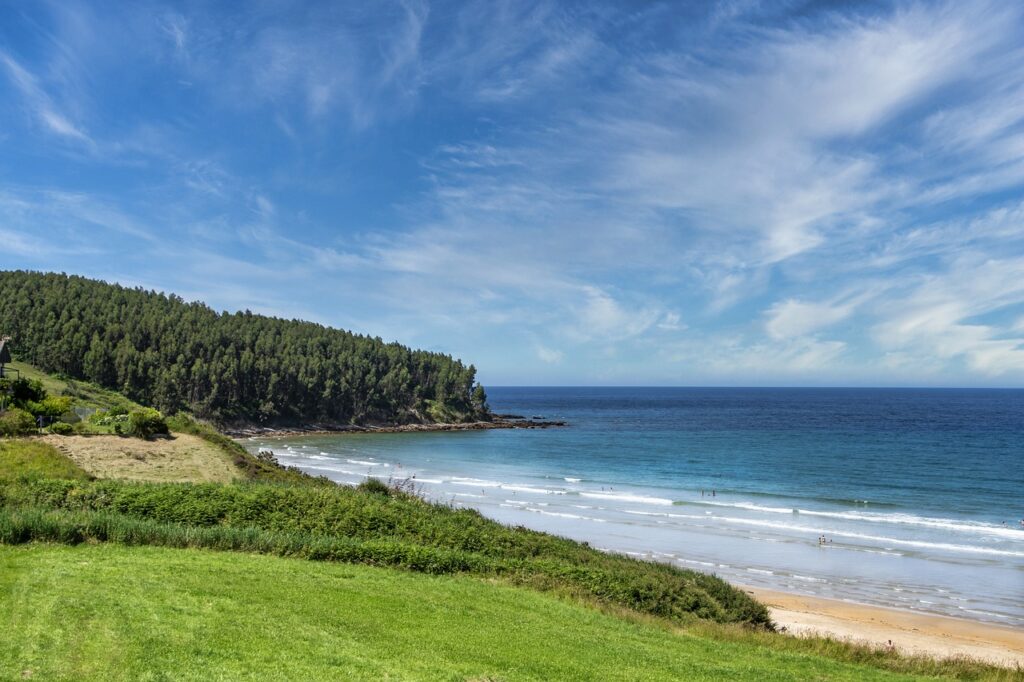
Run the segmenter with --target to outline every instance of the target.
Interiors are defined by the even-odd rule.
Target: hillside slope
[[[0,677],[79,680],[204,679],[513,680],[910,680],[919,678],[826,659],[815,654],[775,650],[749,642],[732,642],[691,634],[679,634],[656,624],[630,621],[521,588],[494,585],[467,578],[435,577],[394,570],[205,551],[100,545],[70,548],[37,545],[0,549],[0,612],[6,635],[0,639]]]
[[[184,301],[180,297],[61,274],[0,271],[0,331],[11,336],[15,356],[46,371],[93,382],[170,414],[182,410],[220,422],[291,424],[325,422],[334,424],[403,423],[442,421],[470,421],[488,417],[485,392],[475,381],[475,368],[443,354],[412,350],[402,345],[302,321],[279,319],[245,312],[219,313],[201,303]]]

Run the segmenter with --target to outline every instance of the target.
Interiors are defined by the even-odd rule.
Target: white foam
[[[552,494],[561,495],[565,494],[565,491],[521,485],[517,485],[501,484],[500,487],[504,490],[537,494]]]
[[[328,471],[342,474],[366,477],[368,474],[357,472],[355,472],[337,467],[309,465],[303,465],[302,469],[308,469],[322,471]]]
[[[904,513],[889,513],[858,511],[828,511],[786,507],[779,507],[759,505],[749,502],[723,502],[700,500],[697,504],[725,507],[770,513],[793,515],[803,515],[875,523],[918,526],[963,533],[981,534],[1018,540],[1024,540],[1024,529],[983,522],[918,516]]]
[[[784,513],[789,514],[798,512],[794,508],[769,507],[747,502],[722,502],[701,500],[695,504],[742,509],[754,511],[761,511],[775,513]]]
[[[681,559],[677,559],[678,562],[688,564],[699,565],[709,567],[714,567],[717,565],[712,562],[706,562],[697,560],[693,560],[683,559],[679,558]]]
[[[808,576],[805,576],[797,574],[791,574],[791,577],[794,579],[800,580],[808,582],[818,582],[822,583],[827,582],[825,579]]]
[[[459,477],[451,477],[451,483],[457,485],[485,488],[498,488],[503,485],[499,482],[480,479]]]
[[[986,554],[1000,556],[1024,557],[1024,552],[969,545],[901,539],[862,534],[838,529],[826,530],[805,526],[754,519],[718,516],[712,517],[632,510],[622,510],[628,514],[683,519],[697,519],[739,524],[778,530],[796,531],[810,535],[819,536],[823,533],[829,536],[852,538],[890,544],[957,552]],[[877,554],[896,556],[904,556],[898,552],[864,548],[850,548]],[[890,546],[885,550],[892,550]]]
[[[851,532],[843,530],[825,530],[803,526],[750,519],[730,517],[713,517],[715,520],[775,529],[797,531],[817,535],[823,534],[831,536],[851,538],[883,543],[930,549],[966,553],[977,553],[998,556],[1024,557],[1024,552],[949,543],[898,539]]]
[[[354,464],[364,466],[380,466],[380,463],[370,461],[362,460],[347,459],[346,461],[351,464]]]
[[[582,481],[582,479],[580,478],[568,477],[564,477],[564,481],[571,483],[578,483]]]
[[[667,518],[690,519],[705,520],[706,517],[701,516],[678,514],[663,512],[655,512],[636,510],[627,510],[622,510],[628,514],[646,516]]]
[[[581,492],[579,496],[590,498],[617,501],[640,503],[662,505],[672,505],[673,501],[669,499],[636,495],[624,493],[586,492]]]
[[[582,520],[586,519],[587,517],[569,513],[555,512],[547,511],[542,509],[531,507],[524,507],[526,510],[548,516]]]

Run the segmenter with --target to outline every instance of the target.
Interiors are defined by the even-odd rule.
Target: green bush
[[[357,487],[358,490],[368,493],[389,496],[391,493],[391,489],[385,482],[377,478],[370,477],[361,482]]]
[[[129,413],[127,434],[138,438],[149,439],[157,435],[169,435],[169,428],[162,414],[157,410],[150,408],[143,408]]]
[[[40,411],[34,414],[53,418],[57,418],[71,410],[72,398],[66,396],[60,397],[54,396],[50,396],[45,398],[39,403]]]
[[[73,433],[75,429],[71,424],[64,422],[55,422],[50,425],[49,429],[51,433],[59,435],[69,435]]]
[[[19,378],[11,381],[11,391],[13,400],[17,403],[23,403],[31,401],[40,402],[46,397],[46,392],[41,381],[34,379]]]
[[[12,408],[0,414],[0,436],[14,436],[32,433],[37,430],[36,421],[32,414],[24,410],[17,408]]]

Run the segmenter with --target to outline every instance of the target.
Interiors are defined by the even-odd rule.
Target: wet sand
[[[819,634],[885,647],[890,639],[896,649],[905,654],[921,654],[939,657],[967,656],[1005,666],[1024,666],[1024,631],[1002,626],[955,618],[754,588],[743,587],[768,606],[776,623],[792,635]]]

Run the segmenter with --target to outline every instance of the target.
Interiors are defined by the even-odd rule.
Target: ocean
[[[245,443],[252,451],[270,447],[282,463],[353,485],[368,476],[399,479],[414,478],[422,493],[434,500],[478,509],[491,518],[581,540],[599,548],[716,574],[734,583],[1024,627],[1024,390],[684,388],[547,388],[499,387],[488,390],[494,411],[568,421],[567,428],[255,438]]]

